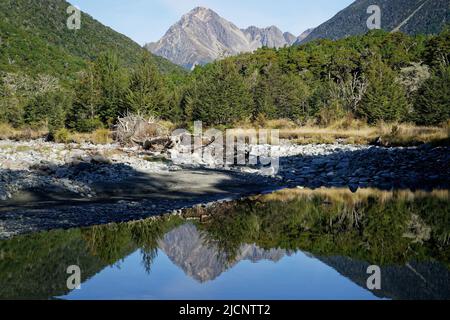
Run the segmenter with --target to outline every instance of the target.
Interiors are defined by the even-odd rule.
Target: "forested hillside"
[[[176,78],[185,76],[185,70],[160,57],[150,54],[129,38],[103,25],[85,13],[81,14],[81,28],[77,30],[70,30],[67,25],[69,3],[62,0],[0,0],[0,122],[7,122],[17,126],[43,126],[53,128],[64,126],[66,113],[72,104],[74,90],[79,80],[91,66],[93,62],[97,63],[106,55],[115,55],[117,64],[108,66],[121,74],[120,81],[126,81],[128,69],[138,66],[143,56],[154,66],[156,71]]]
[[[103,25],[83,12],[81,18],[81,28],[77,30],[68,30],[67,25],[67,20],[70,15],[66,11],[71,4],[63,0],[0,0],[0,35],[1,39],[0,54],[0,71],[24,71],[35,74],[43,72],[49,74],[74,77],[74,71],[79,70],[86,65],[85,60],[94,60],[103,52],[110,50],[117,52],[121,62],[125,66],[130,66],[138,62],[144,49],[127,37]],[[166,72],[178,70],[176,66],[162,58],[154,56],[152,58],[161,71]]]
[[[447,0],[357,0],[339,13],[331,19],[314,29],[311,33],[303,42],[307,42],[316,39],[330,39],[335,40],[354,35],[359,35],[364,34],[368,31],[367,24],[367,19],[371,16],[367,12],[369,6],[376,5],[380,7],[381,11],[381,28],[386,31],[398,30],[411,35],[426,34],[436,34],[442,31],[445,26],[450,20],[450,2]]]

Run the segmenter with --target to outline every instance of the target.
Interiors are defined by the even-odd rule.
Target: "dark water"
[[[204,211],[194,210],[190,215],[203,215],[203,220],[188,220],[178,217],[167,217],[132,223],[47,232],[0,241],[0,299],[50,299],[54,298],[71,299],[450,299],[450,209],[447,191],[429,193],[389,192],[362,190],[355,194],[337,190],[301,191],[282,191],[275,194],[218,206]],[[381,266],[381,290],[367,289],[367,268],[371,265]],[[80,290],[67,289],[67,268],[72,265],[80,266],[82,281]]]

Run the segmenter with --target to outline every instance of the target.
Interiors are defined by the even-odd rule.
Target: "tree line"
[[[362,36],[355,36],[336,41],[319,40],[303,45],[278,49],[262,48],[254,52],[228,58],[203,66],[199,66],[189,74],[161,74],[148,53],[144,54],[134,67],[123,67],[116,53],[109,51],[104,53],[95,61],[88,63],[86,68],[77,74],[76,80],[69,83],[62,83],[50,76],[29,77],[24,74],[2,72],[0,80],[0,122],[6,122],[17,127],[46,125],[51,132],[64,127],[81,132],[90,132],[98,128],[112,126],[119,115],[130,112],[154,116],[180,124],[201,120],[207,125],[214,126],[221,125],[230,126],[240,122],[251,122],[260,119],[289,119],[300,125],[312,121],[320,125],[326,125],[336,120],[349,116],[374,124],[380,121],[393,122],[413,122],[420,125],[438,125],[450,119],[450,27],[437,36],[410,36],[400,33],[388,33],[381,31],[372,31]]]

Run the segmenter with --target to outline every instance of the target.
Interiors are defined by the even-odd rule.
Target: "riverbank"
[[[135,148],[121,148],[117,145],[68,144],[58,144],[41,141],[17,142],[0,140],[0,238],[7,238],[15,235],[59,228],[67,228],[136,220],[167,213],[179,213],[182,209],[226,199],[234,199],[286,187],[301,188],[348,188],[353,191],[362,188],[374,188],[383,190],[404,189],[449,189],[450,152],[448,147],[434,147],[430,145],[408,148],[385,148],[370,146],[333,144],[329,145],[296,145],[287,143],[280,146],[248,146],[249,155],[264,154],[271,147],[273,156],[279,158],[279,170],[271,176],[262,176],[255,167],[210,168],[208,163],[199,162],[189,166],[177,164],[162,155],[150,155]]]

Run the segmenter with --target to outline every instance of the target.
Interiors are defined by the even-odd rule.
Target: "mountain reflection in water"
[[[211,208],[190,210],[186,216],[202,216],[201,221],[172,216],[124,224],[115,224],[82,229],[60,230],[18,237],[0,242],[0,298],[69,299],[350,299],[450,299],[450,210],[447,191],[425,192],[361,190],[354,194],[346,190],[320,190],[288,190],[231,203],[218,204]],[[382,270],[382,290],[369,291],[366,287],[367,268],[371,265],[379,265]],[[79,265],[82,272],[82,288],[71,292],[66,288],[67,268],[71,265]]]

